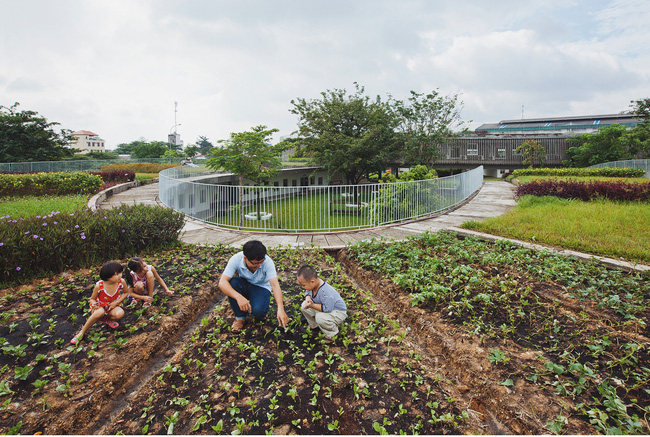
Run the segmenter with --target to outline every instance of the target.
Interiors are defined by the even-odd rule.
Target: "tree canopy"
[[[584,167],[612,161],[634,159],[636,154],[649,151],[648,129],[638,125],[635,129],[629,129],[616,123],[600,129],[597,133],[576,135],[566,141],[572,146],[566,151],[567,159],[562,163],[571,167]]]
[[[289,111],[299,116],[297,136],[288,141],[300,148],[302,152],[327,169],[331,173],[340,172],[348,184],[356,184],[372,173],[381,173],[386,167],[396,164],[432,164],[439,156],[439,145],[453,135],[452,128],[461,126],[458,96],[443,97],[436,91],[426,94],[411,92],[410,98],[405,102],[390,97],[384,102],[379,95],[373,99],[364,94],[364,88],[355,83],[355,92],[350,94],[344,89],[322,91],[320,99],[309,100],[302,98],[291,101],[293,108]]]
[[[0,162],[45,161],[52,161],[70,157],[74,154],[74,149],[69,148],[72,139],[70,130],[63,129],[59,132],[54,132],[54,127],[60,124],[55,122],[49,122],[36,112],[27,110],[19,111],[19,102],[9,107],[0,106]]]
[[[340,172],[349,184],[355,184],[372,172],[380,172],[397,159],[396,136],[397,120],[388,103],[382,102],[379,96],[374,100],[365,95],[363,87],[356,84],[356,92],[348,95],[346,90],[330,90],[321,93],[322,99],[310,100],[300,98],[290,102],[295,106],[289,111],[299,116],[298,137],[290,140],[304,149],[313,159],[332,173]]]
[[[145,158],[160,158],[164,156],[166,151],[170,150],[168,146],[168,143],[160,141],[153,141],[149,142],[143,138],[142,139],[126,143],[120,144],[117,146],[115,151],[121,154],[130,154],[132,158],[140,159]]]

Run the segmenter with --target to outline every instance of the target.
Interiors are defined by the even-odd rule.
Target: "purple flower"
[[[54,220],[53,224],[56,225],[59,223],[55,221]]]
[[[43,241],[43,239],[44,238],[40,237],[40,240]]]
[[[82,234],[81,239],[86,239],[86,237],[87,236],[83,235]]]
[[[79,225],[75,225],[75,229],[79,228]]]
[[[31,232],[28,231],[24,233],[26,234],[25,235],[29,234]]]
[[[125,233],[125,229],[122,229],[121,232],[124,233]]]
[[[0,247],[4,245],[4,243],[2,242],[0,242]]]
[[[47,226],[47,223],[45,222],[44,221],[43,226]]]
[[[33,237],[35,239],[39,238],[38,235],[34,234]]]
[[[16,271],[20,271],[21,269],[22,268],[18,267],[17,266]]]

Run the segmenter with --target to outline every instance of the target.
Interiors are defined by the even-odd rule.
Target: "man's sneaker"
[[[239,332],[245,326],[246,322],[246,320],[242,319],[236,319],[233,323],[231,328],[233,332]]]

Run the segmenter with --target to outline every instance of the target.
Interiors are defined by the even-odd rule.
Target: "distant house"
[[[72,148],[82,150],[82,153],[87,153],[92,151],[101,152],[105,152],[105,141],[96,134],[92,132],[84,130],[72,132],[73,141],[71,145]]]

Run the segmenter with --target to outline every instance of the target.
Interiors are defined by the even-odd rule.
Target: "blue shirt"
[[[251,272],[248,268],[244,259],[243,251],[232,256],[228,262],[223,273],[226,277],[233,278],[237,272],[239,277],[247,280],[250,284],[262,287],[272,292],[272,289],[269,280],[277,277],[276,269],[273,260],[267,255],[265,256],[265,260],[255,272]]]
[[[314,298],[312,291],[306,291],[304,296],[310,296],[315,304],[321,304],[322,312],[331,312],[335,310],[347,311],[347,307],[340,295],[333,287],[325,282],[324,281],[318,290]]]

